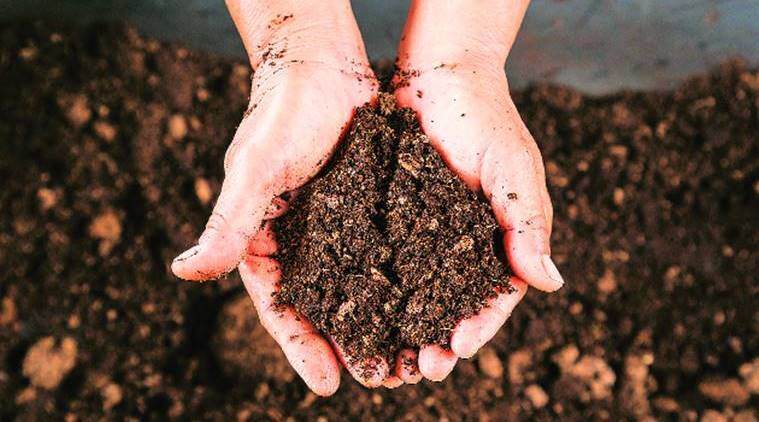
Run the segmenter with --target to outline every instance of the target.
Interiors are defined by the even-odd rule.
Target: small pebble
[[[188,131],[188,126],[187,121],[184,116],[179,114],[175,114],[170,117],[168,123],[168,128],[169,134],[173,139],[177,140],[181,140],[187,135]]]
[[[549,402],[549,398],[547,394],[540,386],[536,384],[532,384],[526,388],[524,392],[526,397],[527,397],[535,408],[539,409],[544,407]]]
[[[504,370],[502,362],[493,348],[489,347],[485,347],[479,352],[478,363],[480,371],[487,376],[494,379],[501,378]]]

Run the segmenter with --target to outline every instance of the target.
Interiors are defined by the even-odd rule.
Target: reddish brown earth
[[[0,28],[0,258],[0,419],[175,417],[229,420],[344,418],[436,420],[532,418],[577,420],[664,417],[752,420],[759,405],[759,318],[757,302],[757,135],[759,128],[759,73],[736,61],[687,82],[673,92],[621,94],[592,99],[562,87],[538,86],[515,94],[515,101],[543,151],[555,210],[553,253],[568,283],[557,295],[531,291],[493,342],[472,360],[461,362],[447,381],[369,392],[347,378],[334,398],[317,398],[299,381],[260,326],[236,276],[202,285],[177,281],[167,267],[173,256],[196,239],[219,189],[224,150],[246,106],[250,73],[245,65],[138,38],[133,32],[107,26],[73,30],[38,24],[12,24]]]
[[[418,349],[431,343],[448,347],[452,331],[458,322],[480,310],[487,300],[500,292],[514,292],[509,280],[509,267],[497,255],[502,236],[489,205],[450,171],[421,130],[412,109],[397,108],[392,94],[380,93],[377,106],[367,105],[358,109],[349,132],[324,170],[298,192],[287,213],[277,221],[275,229],[279,247],[278,258],[283,266],[281,288],[276,301],[282,305],[292,305],[319,329],[337,343],[349,361],[383,356],[393,368],[396,354],[404,348]]]

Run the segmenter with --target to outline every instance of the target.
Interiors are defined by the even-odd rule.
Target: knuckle
[[[221,212],[214,211],[209,218],[205,228],[204,235],[209,234],[221,232],[225,231],[229,226],[228,220],[226,218]]]
[[[227,149],[225,153],[224,160],[224,171],[228,174],[235,159],[238,154],[241,145],[241,141],[239,137],[234,137],[232,141]]]

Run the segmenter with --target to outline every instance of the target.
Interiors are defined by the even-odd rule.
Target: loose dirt
[[[448,345],[452,330],[460,320],[477,312],[489,298],[500,292],[511,293],[508,267],[495,255],[502,237],[488,204],[469,189],[448,168],[420,129],[412,110],[397,108],[391,95],[382,93],[377,107],[366,105],[358,110],[350,131],[325,171],[300,190],[289,211],[276,225],[280,249],[278,257],[283,265],[282,289],[277,299],[281,305],[293,305],[325,334],[331,336],[351,360],[382,356],[393,365],[395,353],[406,347],[417,349],[424,344]]]
[[[130,30],[109,26],[74,29],[39,23],[0,24],[0,397],[0,420],[182,419],[297,420],[467,420],[622,420],[640,418],[696,420],[700,417],[745,420],[757,417],[759,338],[756,275],[759,271],[758,195],[759,72],[739,62],[729,62],[668,92],[646,93],[626,92],[594,99],[562,87],[540,85],[513,94],[516,105],[544,154],[549,187],[555,209],[553,256],[568,283],[552,296],[531,290],[482,355],[459,363],[447,381],[404,386],[394,390],[367,390],[346,378],[335,396],[324,399],[311,395],[261,329],[236,275],[203,285],[177,281],[167,267],[174,255],[193,242],[205,223],[220,186],[224,151],[247,105],[250,73],[246,65],[141,38]],[[63,357],[62,378],[53,389],[44,388],[36,361],[41,352]]]

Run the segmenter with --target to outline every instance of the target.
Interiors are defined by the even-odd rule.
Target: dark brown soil
[[[759,405],[759,311],[756,275],[759,270],[758,193],[759,73],[739,62],[728,63],[669,92],[620,94],[592,99],[565,88],[540,85],[514,95],[515,102],[544,154],[555,211],[553,254],[568,284],[550,296],[531,290],[493,341],[471,361],[461,361],[446,382],[404,386],[394,390],[367,390],[346,378],[335,396],[324,399],[311,395],[261,328],[236,276],[202,285],[177,281],[167,267],[174,255],[193,242],[205,223],[220,185],[224,151],[247,105],[250,73],[245,65],[142,39],[129,30],[99,26],[78,30],[24,22],[0,27],[0,420],[193,419],[238,420],[358,420],[594,420],[736,418],[750,419]]]
[[[497,258],[495,245],[501,240],[496,221],[487,204],[450,171],[422,132],[411,109],[397,109],[392,95],[382,93],[377,106],[366,105],[358,110],[349,133],[325,171],[300,190],[289,211],[276,225],[280,249],[279,258],[283,266],[282,290],[278,296],[279,304],[293,305],[318,328],[337,342],[349,358],[358,359],[383,356],[392,366],[396,352],[406,347],[417,349],[424,344],[448,345],[451,333],[457,322],[476,313],[497,291],[509,291],[508,267]]]

